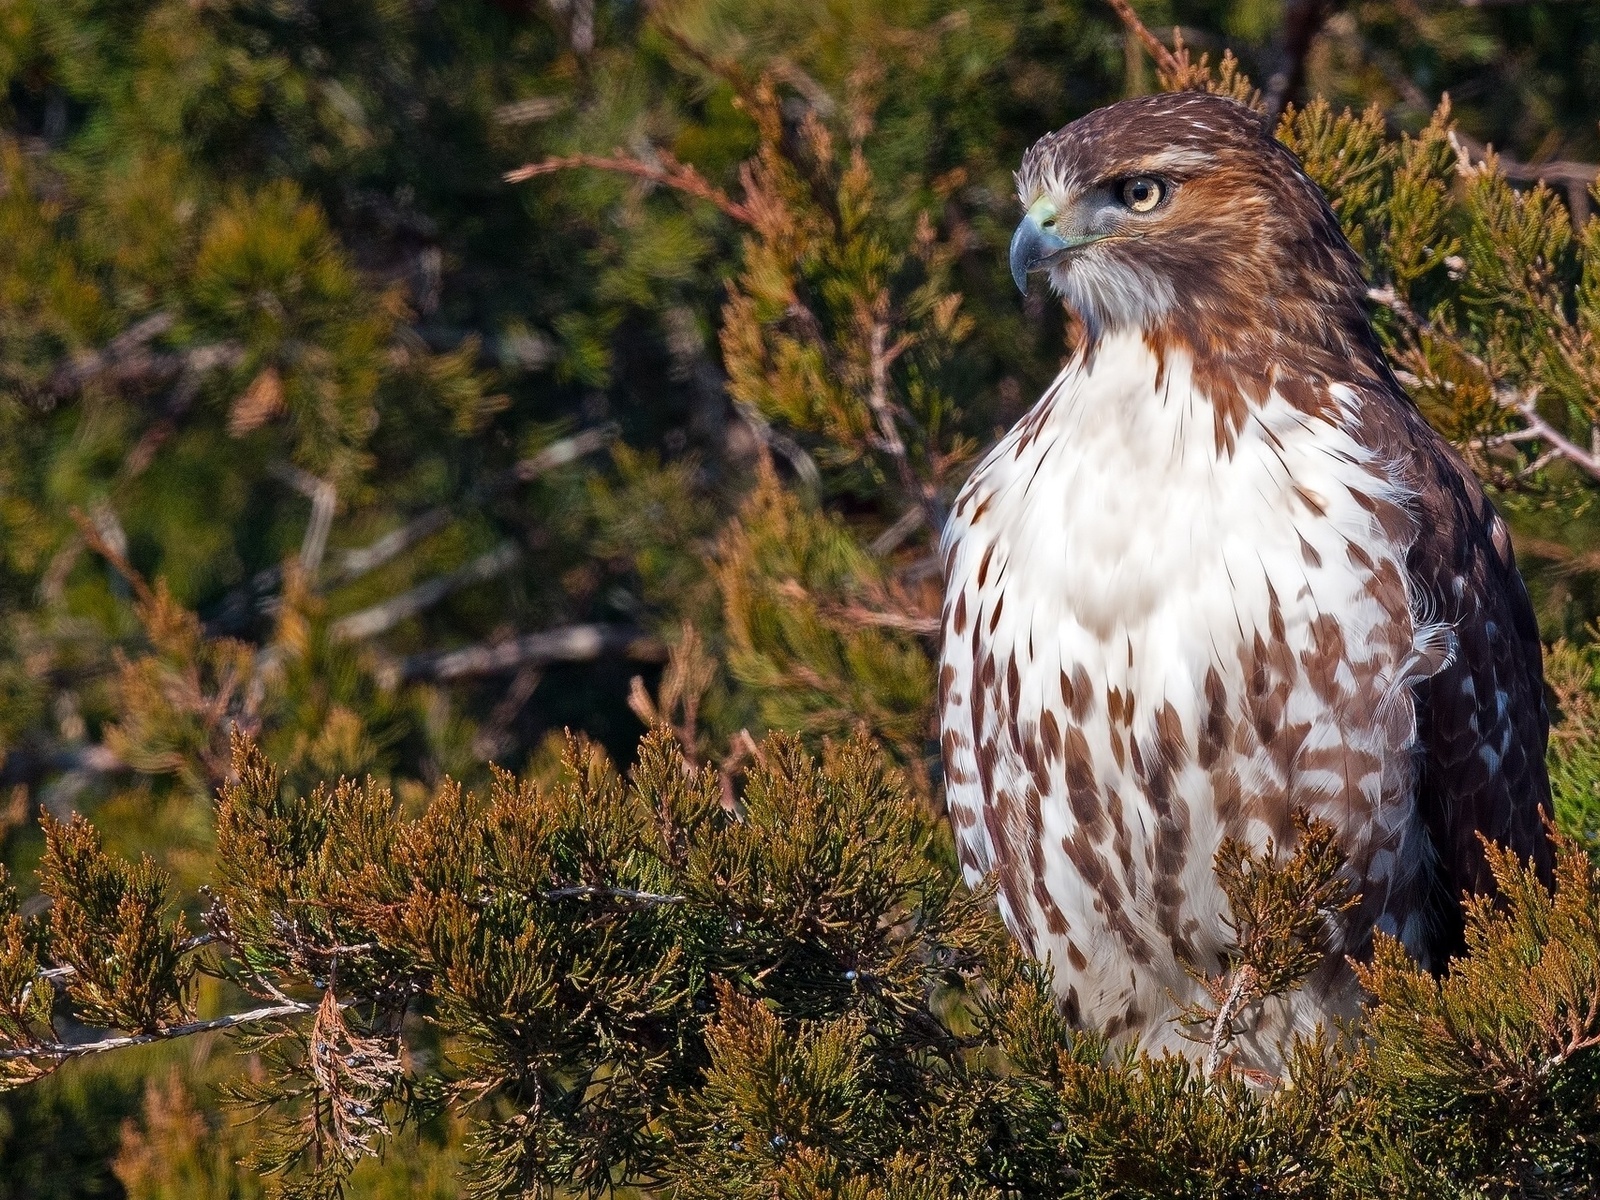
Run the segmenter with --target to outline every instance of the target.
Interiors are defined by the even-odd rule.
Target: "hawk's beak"
[[[1015,232],[1011,242],[1009,259],[1012,276],[1019,290],[1026,294],[1028,274],[1045,269],[1065,253],[1101,239],[1101,235],[1063,236],[1057,230],[1058,225],[1056,207],[1050,199],[1041,196],[1030,208]]]

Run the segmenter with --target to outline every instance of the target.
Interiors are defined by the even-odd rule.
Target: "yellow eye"
[[[1120,196],[1125,206],[1137,213],[1147,213],[1159,205],[1164,197],[1165,189],[1161,181],[1152,177],[1140,176],[1127,180],[1121,185]]]

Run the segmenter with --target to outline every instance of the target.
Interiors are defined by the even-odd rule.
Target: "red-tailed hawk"
[[[1479,832],[1548,867],[1546,725],[1537,629],[1504,524],[1473,477],[1396,384],[1367,321],[1362,265],[1318,189],[1252,110],[1218,96],[1184,93],[1132,99],[1092,113],[1033,145],[1017,177],[1025,215],[1010,249],[1017,284],[1040,271],[1081,321],[1083,337],[1069,365],[967,481],[943,537],[947,585],[941,675],[942,742],[950,810],[968,880],[995,875],[1002,914],[1027,951],[1053,962],[1057,990],[1070,1019],[1153,1047],[1191,1048],[1170,1018],[1204,993],[1187,968],[1215,974],[1230,934],[1212,860],[1222,838],[1291,845],[1296,808],[1337,827],[1362,904],[1334,932],[1329,960],[1300,993],[1266,1004],[1244,1053],[1270,1063],[1285,1036],[1356,1008],[1359,992],[1343,956],[1368,952],[1374,926],[1397,936],[1418,960],[1439,969],[1461,940],[1460,894],[1490,888]]]

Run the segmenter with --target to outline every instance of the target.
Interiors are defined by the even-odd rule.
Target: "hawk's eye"
[[[1148,176],[1139,176],[1124,181],[1120,188],[1120,199],[1126,207],[1137,213],[1147,213],[1157,207],[1162,201],[1165,195],[1165,187],[1161,180]]]

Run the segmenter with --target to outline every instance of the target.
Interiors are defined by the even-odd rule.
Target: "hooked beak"
[[[1100,240],[1104,235],[1063,236],[1057,232],[1056,209],[1052,200],[1041,196],[1030,208],[1015,232],[1011,242],[1009,259],[1012,276],[1019,290],[1027,294],[1027,276],[1034,271],[1045,269],[1067,252]]]

